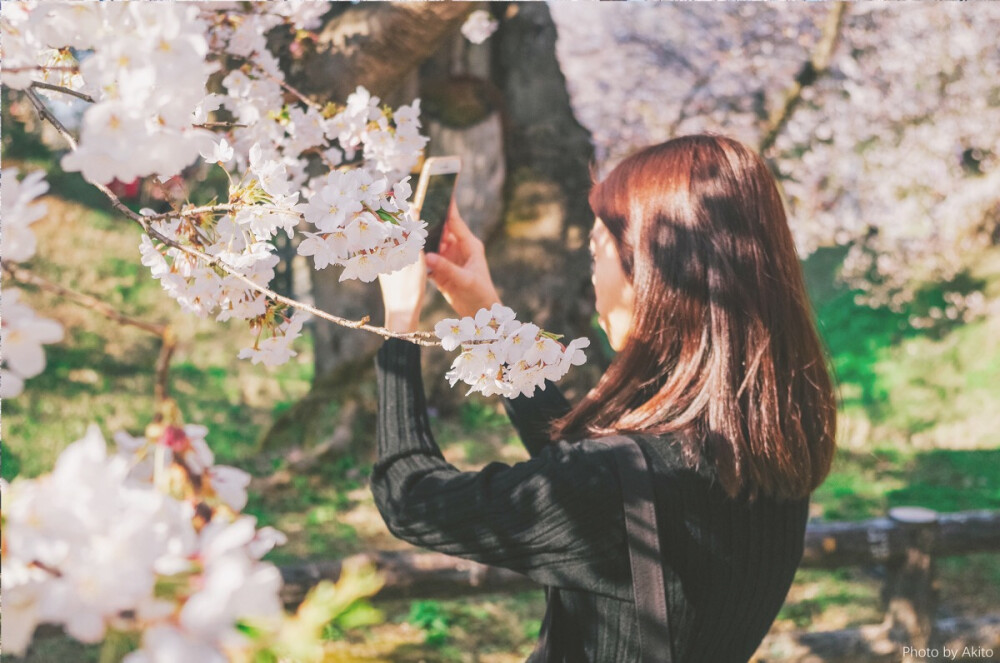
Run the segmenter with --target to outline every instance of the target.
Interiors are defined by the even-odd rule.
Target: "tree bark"
[[[303,61],[293,74],[298,88],[304,93],[331,100],[342,101],[361,84],[374,95],[385,97],[398,89],[406,77],[437,50],[443,42],[456,32],[478,3],[426,2],[400,3],[359,3],[333,18],[320,30],[315,53]]]
[[[467,161],[457,194],[465,219],[486,243],[492,273],[503,301],[525,319],[570,338],[592,333],[593,298],[586,236],[594,220],[586,200],[590,185],[589,164],[595,158],[589,132],[575,120],[555,49],[556,29],[546,3],[491,3],[489,8],[500,20],[499,30],[481,45],[472,45],[460,35],[440,39],[430,56],[427,48],[418,49],[425,64],[406,75],[383,74],[397,86],[374,87],[388,104],[400,104],[420,95],[424,128],[432,138],[426,154],[458,153]],[[315,328],[316,376],[311,395],[281,416],[264,440],[270,446],[321,444],[335,427],[328,421],[337,402],[365,398],[358,426],[373,429],[372,358],[382,339],[320,323]],[[314,297],[318,306],[345,316],[371,315],[378,322],[382,315],[378,288],[372,284],[339,281],[337,269],[313,273]],[[463,389],[449,387],[443,376],[454,355],[431,349],[424,353],[427,397],[443,415],[454,411],[465,398]],[[595,342],[588,353],[592,362],[572,372],[566,381],[570,398],[593,381],[606,364]],[[338,43],[334,37],[376,8],[367,7],[354,18],[347,11],[323,30],[323,44]],[[421,329],[453,313],[440,296],[429,296]],[[310,93],[331,83],[311,77],[292,82]],[[299,69],[317,76],[323,67],[308,63]]]
[[[415,74],[419,66],[455,34],[476,3],[415,2],[358,4],[335,16],[320,30],[315,51],[291,67],[292,82],[303,92],[325,100],[341,102],[360,85],[393,106],[408,102],[418,95]],[[335,370],[344,368],[345,360],[353,364],[346,375],[364,374],[373,352],[381,345],[382,339],[319,322],[315,325],[317,386]],[[351,281],[339,282],[339,271],[336,267],[313,273],[314,299],[321,309],[339,311],[342,315],[360,317],[370,315],[377,322],[382,320],[381,302],[377,285]]]
[[[289,82],[302,92],[323,101],[343,102],[360,84],[393,106],[412,100],[417,94],[415,70],[455,32],[477,3],[414,2],[358,4],[345,9],[334,7],[313,48],[299,58],[282,58]],[[315,353],[315,376],[311,393],[279,417],[261,439],[264,448],[322,445],[336,429],[334,418],[341,402],[358,399],[357,387],[370,376],[372,357],[383,340],[376,336],[345,329],[322,321],[312,323]],[[378,285],[350,281],[340,282],[337,268],[315,271],[309,259],[313,299],[319,308],[358,318],[369,314],[374,322],[381,322],[383,314]],[[369,424],[374,408],[369,404],[359,418]]]
[[[556,51],[557,29],[546,3],[509,3],[495,38],[494,79],[503,93],[508,130],[505,137],[508,168],[505,212],[501,231],[489,239],[486,253],[503,302],[516,310],[520,319],[529,320],[550,331],[565,335],[567,340],[579,336],[591,336],[588,363],[569,372],[562,385],[571,399],[593,384],[606,367],[609,358],[600,353],[600,340],[591,323],[595,311],[587,237],[595,219],[587,201],[591,184],[590,167],[595,157],[591,133],[576,120]]]

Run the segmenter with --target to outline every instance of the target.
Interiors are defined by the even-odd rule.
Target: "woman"
[[[376,503],[392,534],[416,545],[524,573],[546,587],[547,607],[541,645],[528,661],[615,662],[638,661],[637,632],[620,488],[612,452],[594,440],[617,431],[637,439],[652,468],[675,662],[721,663],[749,660],[781,607],[802,555],[809,496],[828,474],[834,450],[835,400],[776,182],[761,158],[738,142],[718,135],[691,135],[643,149],[622,161],[589,195],[596,219],[591,238],[596,308],[616,357],[595,388],[572,407],[552,382],[534,395],[503,402],[532,459],[510,466],[495,461],[478,472],[459,472],[444,460],[429,429],[420,372],[420,345],[389,338],[377,354],[379,457],[370,480]],[[426,256],[429,274],[459,315],[465,316],[498,301],[480,243],[453,209],[440,253]],[[415,272],[382,278],[387,328],[399,332],[415,331],[424,292],[423,264]]]

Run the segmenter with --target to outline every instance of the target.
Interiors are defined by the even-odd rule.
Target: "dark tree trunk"
[[[518,317],[569,337],[592,334],[593,296],[591,291],[587,236],[593,220],[587,201],[593,152],[589,132],[575,120],[555,51],[556,31],[546,3],[492,3],[489,8],[501,21],[499,30],[482,45],[472,45],[457,33],[442,41],[419,69],[397,79],[398,87],[381,95],[390,104],[406,103],[419,94],[425,130],[431,138],[427,154],[461,154],[465,165],[457,198],[467,223],[486,241],[491,270],[504,303],[517,311]],[[325,324],[316,326],[316,379],[312,393],[278,420],[266,439],[270,444],[320,444],[335,427],[330,419],[341,402],[358,398],[364,401],[358,428],[370,431],[363,446],[369,450],[373,415],[372,356],[383,341],[377,336]],[[360,317],[368,313],[377,324],[383,320],[378,285],[339,281],[335,268],[313,274],[314,297],[319,306],[345,316]],[[454,410],[465,398],[460,384],[451,389],[442,377],[455,355],[428,347],[424,352],[427,397],[443,414]],[[567,376],[568,394],[575,397],[605,364],[595,342],[588,353],[592,362]],[[421,328],[429,329],[434,321],[454,314],[439,295],[432,295],[425,309]]]
[[[299,89],[318,98],[342,101],[361,84],[373,94],[384,98],[399,89],[408,75],[439,49],[441,44],[455,34],[467,16],[478,7],[477,3],[421,2],[399,3],[360,3],[336,14],[320,30],[315,52],[302,60],[300,66],[291,72]]]
[[[320,100],[342,101],[361,84],[393,106],[408,102],[417,95],[416,69],[456,32],[467,15],[476,7],[475,3],[418,2],[363,4],[333,7],[313,49],[298,58],[283,58],[289,81],[298,89]],[[356,400],[370,373],[372,355],[382,342],[380,337],[316,320],[312,323],[316,369],[312,392],[276,420],[263,439],[264,447],[305,446],[321,445],[333,434],[340,405],[349,400]],[[352,281],[338,282],[339,272],[334,267],[315,272],[309,260],[313,298],[318,307],[355,320],[369,314],[376,323],[383,321],[378,286]],[[358,418],[363,428],[372,414],[370,407]]]
[[[590,132],[577,121],[572,109],[566,85],[556,54],[556,28],[546,3],[509,3],[507,17],[497,33],[495,77],[503,92],[510,123],[505,145],[508,158],[507,203],[502,236],[493,238],[488,249],[492,271],[503,289],[502,298],[523,317],[551,331],[571,337],[592,334],[593,292],[590,277],[588,235],[594,220],[587,199],[591,185],[590,168],[595,156]],[[588,382],[587,370],[576,370],[567,375],[567,382],[578,387]],[[588,353],[592,360],[590,370],[602,365],[596,342]]]
[[[546,3],[499,3],[492,8],[501,21],[499,29],[486,44],[492,43],[490,81],[501,97],[507,175],[504,187],[504,209],[502,221],[492,231],[488,225],[477,231],[486,243],[491,271],[503,303],[517,311],[518,317],[570,338],[592,334],[593,299],[587,243],[593,219],[587,200],[590,184],[589,166],[595,155],[590,134],[575,118],[555,49],[557,32]],[[442,377],[454,355],[437,351],[427,363],[427,397],[445,414],[466,398],[459,384],[452,389]],[[588,354],[592,363],[571,372],[562,384],[571,398],[580,394],[605,365],[598,348],[596,335]],[[432,320],[455,314],[444,306],[430,310]]]

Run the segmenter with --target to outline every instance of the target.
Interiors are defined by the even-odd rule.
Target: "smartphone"
[[[458,175],[461,170],[461,158],[457,156],[428,157],[424,163],[418,183],[413,205],[419,218],[427,223],[427,235],[424,248],[425,252],[438,252],[444,226],[457,183]]]

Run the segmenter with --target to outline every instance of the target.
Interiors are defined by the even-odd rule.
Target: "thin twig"
[[[92,309],[110,319],[120,324],[135,327],[159,337],[163,336],[167,327],[166,325],[148,322],[123,314],[105,302],[95,297],[76,291],[44,278],[22,267],[5,263],[2,266],[3,271],[13,280],[23,284],[33,285],[41,289],[71,300],[81,305]]]
[[[154,387],[154,398],[158,404],[168,398],[170,362],[176,347],[176,337],[170,324],[160,324],[144,321],[122,313],[98,298],[66,287],[38,275],[25,268],[4,263],[1,268],[11,280],[23,284],[30,285],[64,298],[74,303],[94,311],[119,324],[138,328],[161,339],[161,345],[156,364],[156,377]]]
[[[211,129],[220,128],[246,128],[250,125],[221,121],[214,121],[212,122],[208,122],[191,125],[197,128]]]
[[[159,221],[173,218],[194,216],[198,216],[203,214],[226,213],[233,211],[237,206],[230,204],[219,204],[178,210],[174,210],[142,217],[148,221]]]
[[[690,105],[693,101],[699,91],[707,85],[718,66],[718,63],[714,63],[708,70],[699,74],[682,101],[680,109],[676,117],[671,125],[667,135],[675,135],[681,125],[687,118]]]
[[[375,333],[385,338],[397,338],[426,346],[439,346],[441,342],[428,340],[435,337],[431,332],[418,331],[407,333],[395,333],[383,327],[368,324],[370,317],[366,316],[360,320],[351,320],[328,313],[308,304],[279,294],[270,289],[260,285],[218,258],[193,247],[178,242],[162,234],[150,225],[150,217],[144,217],[128,207],[105,185],[98,183],[91,183],[107,197],[115,209],[138,224],[149,237],[198,259],[210,266],[216,266],[254,290],[277,302],[308,312],[317,317],[342,326],[359,329]],[[75,151],[77,142],[66,128],[49,110],[33,90],[29,88],[25,92],[41,117],[52,124]]]
[[[317,109],[323,108],[319,103],[311,99],[283,79],[277,77],[270,73],[254,62],[246,58],[241,58],[246,62],[255,70],[273,82],[276,83],[303,103]]]
[[[90,103],[95,103],[95,100],[91,96],[67,87],[37,81],[33,81],[31,87],[38,89],[44,89],[72,96]]]
[[[157,403],[161,403],[167,400],[169,396],[169,378],[170,362],[177,345],[176,338],[172,326],[165,326],[164,332],[161,337],[161,346],[156,365],[156,377],[154,387],[154,397]]]
[[[823,28],[821,38],[809,60],[804,63],[795,80],[785,92],[783,101],[770,115],[759,145],[758,151],[762,154],[773,146],[778,136],[786,125],[802,98],[802,91],[813,83],[827,71],[831,63],[833,54],[842,32],[843,20],[847,10],[847,2],[837,1],[831,8]]]
[[[67,141],[74,151],[77,147],[77,143],[75,139],[60,121],[55,117],[44,103],[32,89],[28,88],[24,92],[42,119],[53,125],[56,129]],[[119,200],[118,204],[123,206]]]
[[[31,65],[29,66],[5,67],[2,71],[9,73],[21,73],[33,71],[39,71],[43,72],[52,71],[62,71],[78,73],[79,69],[78,65]]]

